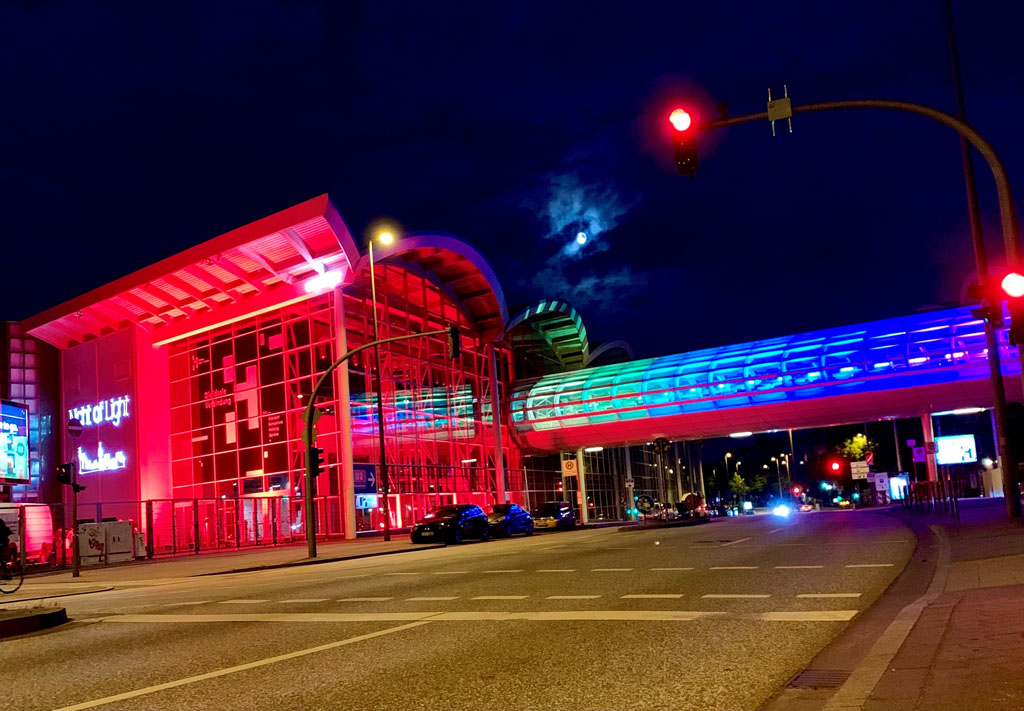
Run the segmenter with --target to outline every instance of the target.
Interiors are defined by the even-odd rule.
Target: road
[[[4,671],[0,707],[7,709],[467,709],[756,709],[882,593],[907,563],[916,543],[912,532],[897,520],[880,513],[859,511],[794,515],[786,521],[769,515],[715,521],[707,525],[651,531],[581,530],[304,567],[173,580],[61,599],[73,621],[57,630],[0,642]]]

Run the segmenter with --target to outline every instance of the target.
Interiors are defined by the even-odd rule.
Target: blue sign
[[[356,501],[355,506],[356,509],[374,509],[378,507],[378,496],[375,494],[357,494],[355,498]]]
[[[377,494],[377,490],[376,465],[357,463],[353,464],[354,486],[354,490],[356,494]]]

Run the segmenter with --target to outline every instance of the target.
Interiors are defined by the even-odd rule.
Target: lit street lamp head
[[[389,231],[382,231],[377,234],[377,239],[381,244],[385,245],[389,245],[393,243],[395,239],[394,234]]]

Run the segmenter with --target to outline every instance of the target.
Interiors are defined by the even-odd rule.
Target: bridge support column
[[[344,539],[355,540],[357,527],[355,501],[352,431],[348,361],[336,368],[335,375],[335,390],[337,397],[339,422],[341,485],[341,502]],[[334,288],[335,344],[337,358],[348,352],[343,293],[341,286]],[[325,481],[321,486],[323,491],[330,491]]]
[[[581,522],[583,525],[587,525],[589,521],[588,499],[587,495],[586,482],[584,459],[584,450],[581,448],[576,451],[577,461],[577,485],[578,496],[580,500]]]
[[[926,457],[927,475],[929,481],[937,481],[938,477],[935,453],[933,450],[935,448],[933,423],[932,418],[930,413],[922,413],[921,418],[924,445],[926,449]]]
[[[631,450],[629,446],[623,446],[625,478],[625,501],[628,520],[635,520],[635,515],[631,512],[635,505],[634,496],[634,481],[632,473]]]

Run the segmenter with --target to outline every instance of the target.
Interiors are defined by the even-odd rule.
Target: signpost
[[[853,480],[867,480],[870,466],[867,462],[852,462],[850,466],[851,468],[851,475]]]
[[[80,577],[80,551],[78,521],[78,494],[81,488],[77,482],[77,462],[72,461],[65,466],[69,467],[70,483],[72,491],[72,577]],[[71,418],[67,424],[67,433],[74,440],[84,432],[84,426],[78,418]]]

